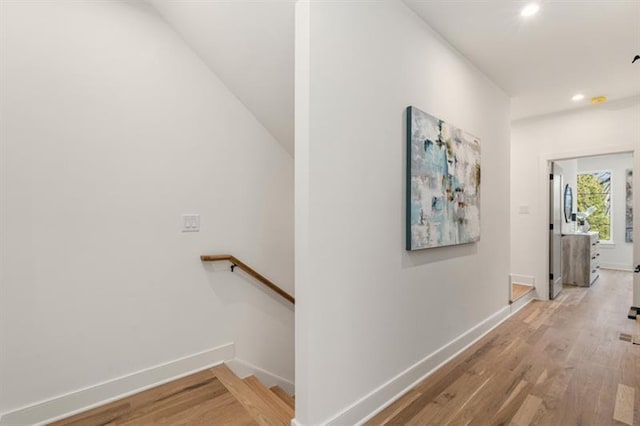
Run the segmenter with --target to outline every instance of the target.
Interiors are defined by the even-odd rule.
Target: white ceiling
[[[404,0],[408,6],[498,85],[512,97],[512,119],[516,119],[566,110],[587,105],[588,99],[594,96],[605,95],[611,100],[640,95],[640,62],[630,64],[635,55],[640,53],[640,0],[542,0],[540,12],[527,20],[520,16],[520,11],[527,1],[502,0],[480,1]],[[572,102],[570,97],[580,92],[588,98],[580,103]]]
[[[518,14],[527,1],[512,0],[403,0],[406,4],[508,94],[512,97],[512,120],[586,106],[590,97],[605,95],[611,100],[640,95],[640,61],[632,65],[631,61],[636,54],[640,54],[640,0],[540,0],[541,11],[527,20]],[[294,145],[294,0],[148,0],[276,139],[293,155]],[[580,91],[588,98],[578,104],[570,98]]]
[[[182,37],[274,137],[292,156],[294,148],[294,0],[148,0],[162,16]]]

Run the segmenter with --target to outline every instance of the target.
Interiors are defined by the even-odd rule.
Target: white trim
[[[515,284],[513,283],[525,285],[535,286],[535,277],[526,275],[512,274],[510,274],[510,284]]]
[[[511,311],[509,316],[513,315],[519,311],[532,301],[537,299],[535,296],[535,290],[528,293],[512,303],[510,306]]]
[[[522,301],[522,305],[512,306],[505,306],[443,347],[428,355],[393,378],[360,399],[330,419],[320,424],[333,425],[359,425],[369,420],[411,389],[418,383],[446,364],[499,325],[533,299],[533,295],[529,299]],[[294,419],[291,425],[298,426],[304,425]]]
[[[637,149],[634,145],[610,145],[612,146],[590,147],[579,150],[567,151],[552,153],[544,153],[540,156],[544,162],[551,161],[555,161],[577,159],[596,156],[619,154],[632,153]]]
[[[509,301],[513,301],[513,284],[517,284],[530,286],[535,289],[535,277],[531,276],[515,274],[509,274]]]
[[[562,160],[575,159],[586,157],[614,154],[631,153],[634,157],[634,167],[636,162],[637,149],[635,145],[614,145],[610,146],[590,147],[579,150],[540,154],[539,159],[539,188],[541,188],[539,194],[539,204],[543,211],[549,212],[549,186],[547,185],[548,175],[548,169],[550,162]],[[545,255],[544,268],[538,271],[540,277],[549,277],[549,242],[546,237],[544,240],[544,249]],[[538,226],[541,232],[548,233],[548,222],[549,218],[548,214],[542,214]],[[548,300],[549,288],[550,281],[548,281],[546,294],[540,295],[541,300]],[[634,300],[637,296],[640,301],[640,295],[636,295],[634,290]]]
[[[238,377],[243,378],[253,375],[255,375],[259,381],[269,388],[277,385],[291,395],[295,395],[295,386],[293,382],[282,377],[269,372],[243,360],[236,358],[227,361],[226,364]]]
[[[78,390],[4,413],[0,419],[0,426],[31,425],[39,425],[52,422],[160,385],[194,373],[232,359],[235,354],[234,342],[227,344],[152,367]]]

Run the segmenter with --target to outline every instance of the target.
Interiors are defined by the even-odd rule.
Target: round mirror
[[[573,196],[571,187],[570,187],[568,183],[565,187],[564,194],[564,213],[566,223],[570,222],[571,218],[573,203]]]

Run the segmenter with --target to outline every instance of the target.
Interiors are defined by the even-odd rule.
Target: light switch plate
[[[182,220],[182,232],[199,232],[200,228],[200,214],[184,214],[181,216]]]

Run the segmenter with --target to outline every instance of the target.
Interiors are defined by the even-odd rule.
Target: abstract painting
[[[625,237],[625,242],[629,243],[633,243],[633,211],[632,188],[632,183],[633,177],[632,170],[625,170],[626,182],[626,214]]]
[[[417,108],[410,106],[407,110],[407,163],[406,250],[415,250],[475,242],[480,240],[480,173],[481,169],[480,148],[480,141],[472,135]]]

